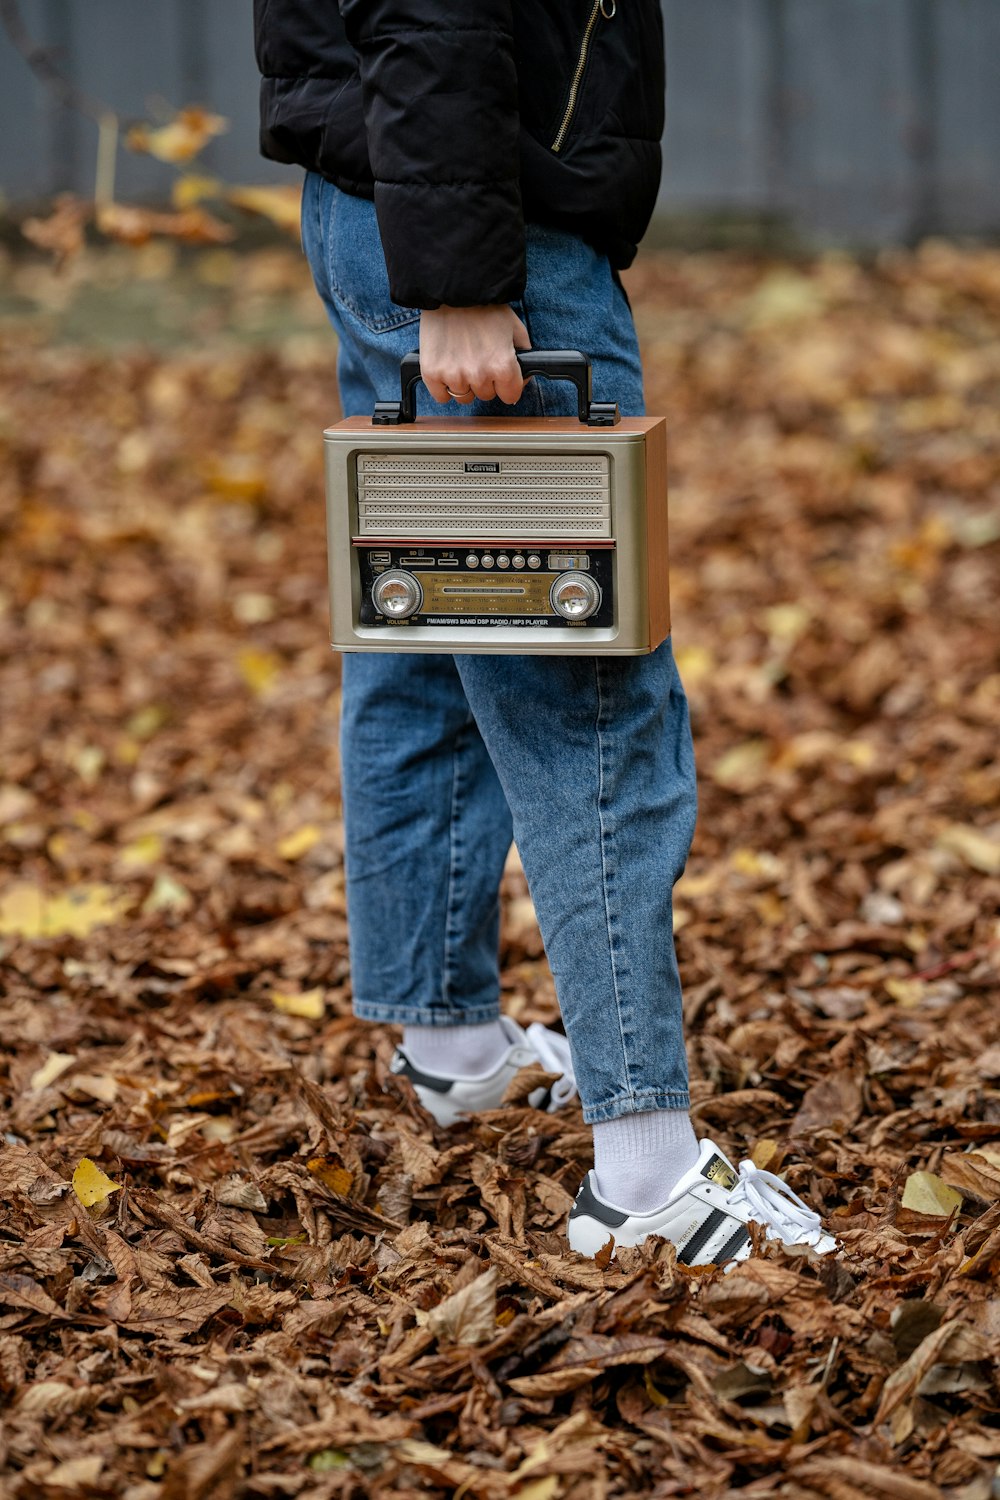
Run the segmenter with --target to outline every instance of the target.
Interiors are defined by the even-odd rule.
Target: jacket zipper
[[[554,152],[560,152],[576,109],[581,81],[585,70],[591,42],[598,19],[602,17],[609,21],[614,18],[617,8],[617,0],[594,0],[581,43],[576,66],[572,80],[566,107],[555,138],[550,149]]]

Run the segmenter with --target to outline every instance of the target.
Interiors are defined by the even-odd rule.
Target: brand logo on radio
[[[500,461],[465,461],[463,470],[467,473],[475,473],[500,474]]]

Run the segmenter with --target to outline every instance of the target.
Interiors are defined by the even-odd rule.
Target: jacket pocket
[[[327,273],[331,294],[345,311],[372,333],[388,332],[419,320],[419,309],[400,306],[391,300],[387,272],[374,205],[370,200],[350,195],[324,180],[322,209]]]

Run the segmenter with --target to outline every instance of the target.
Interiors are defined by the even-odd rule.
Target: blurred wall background
[[[670,84],[660,220],[775,222],[810,240],[873,244],[913,241],[931,233],[990,235],[1000,233],[1000,0],[663,0]],[[293,173],[260,160],[256,150],[256,78],[248,0],[22,0],[24,20],[74,83],[128,120],[199,102],[228,117],[232,128],[205,152],[204,167],[234,182],[287,180]],[[0,41],[0,192],[12,207],[67,189],[89,195],[93,187],[97,132],[92,122],[51,98],[4,36]],[[118,192],[123,199],[167,196],[172,174],[163,164],[125,152],[119,165]]]

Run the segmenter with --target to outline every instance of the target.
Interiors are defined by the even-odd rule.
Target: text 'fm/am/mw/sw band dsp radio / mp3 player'
[[[578,418],[415,418],[415,386],[421,377],[416,353],[403,358],[400,402],[379,402],[371,419],[351,418],[325,430],[332,644],[335,649],[463,653],[642,654],[655,649],[670,632],[665,423],[662,418],[620,419],[616,404],[591,401],[591,364],[576,351],[527,351],[517,355],[522,374],[571,379],[578,389]]]

